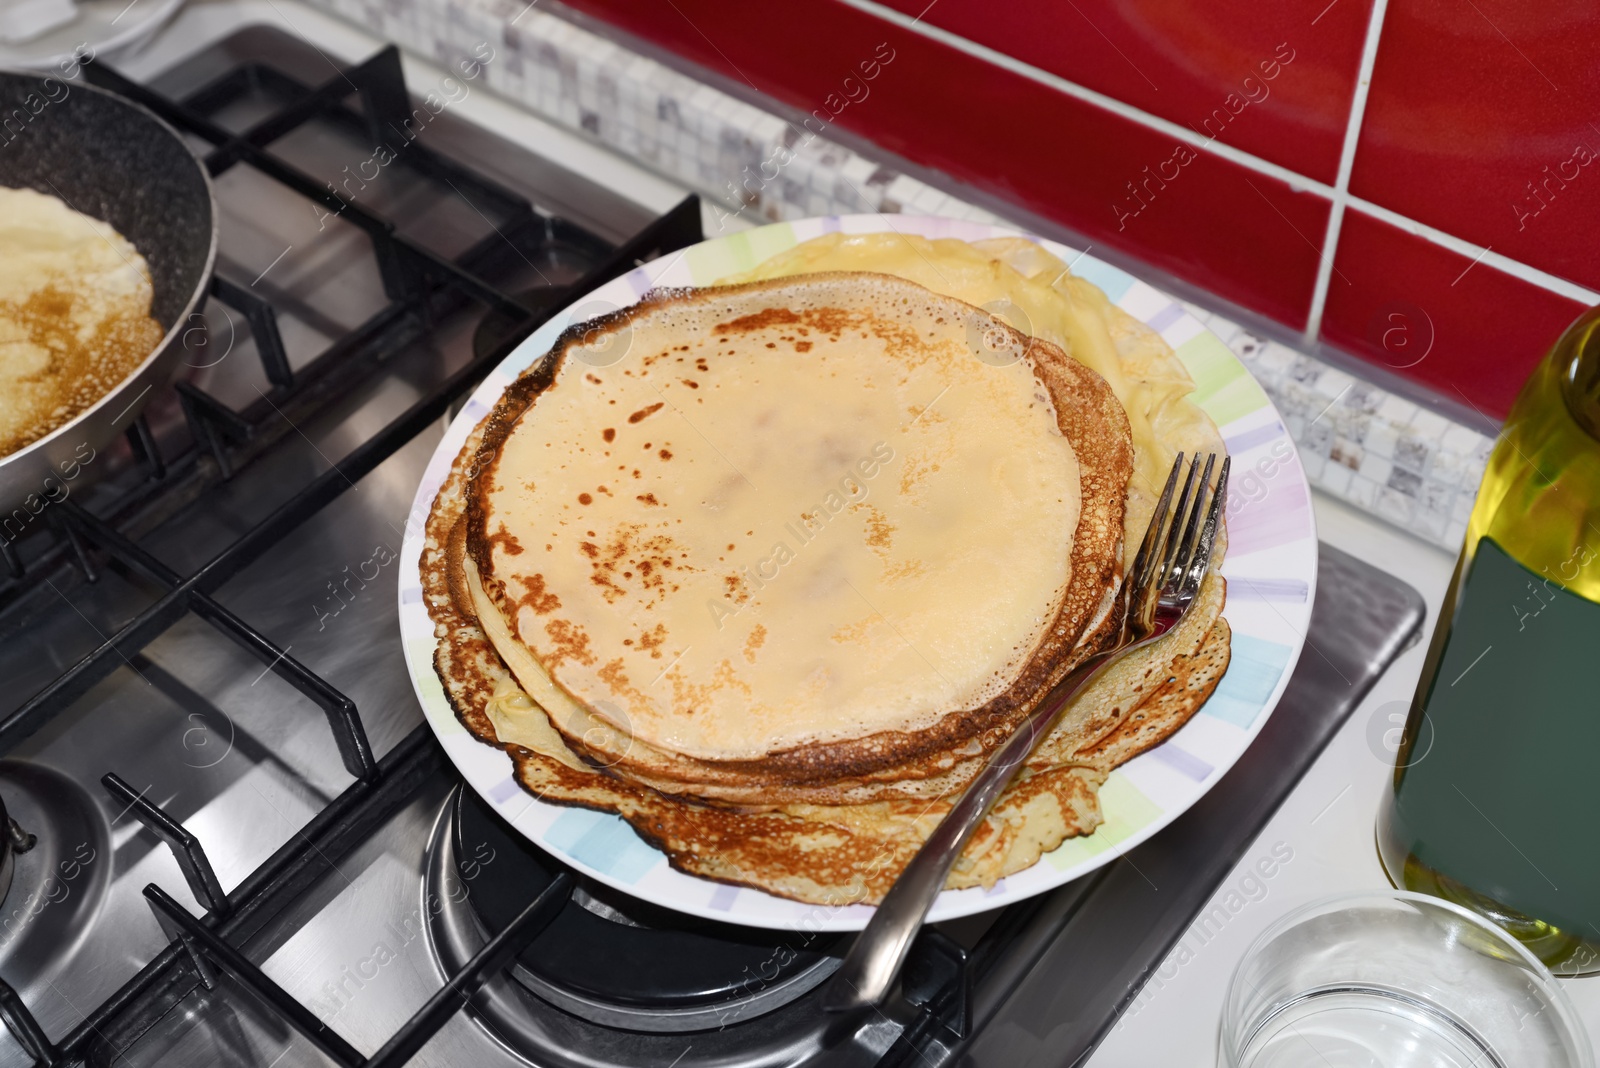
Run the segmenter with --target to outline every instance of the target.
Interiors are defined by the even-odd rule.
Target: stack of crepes
[[[1194,386],[1168,345],[1037,245],[1021,239],[971,243],[904,235],[834,235],[806,243],[719,287],[654,292],[629,309],[573,329],[511,387],[468,439],[431,511],[421,567],[437,638],[435,668],[460,719],[477,737],[510,753],[521,785],[542,800],[617,812],[682,871],[821,905],[877,901],[990,754],[1067,671],[1114,637],[1116,595],[1176,451],[1222,451],[1215,425],[1186,398]],[[994,808],[952,873],[950,887],[988,886],[1102,822],[1096,791],[1111,769],[1174,732],[1209,695],[1229,663],[1222,580],[1213,572],[1194,611],[1170,637],[1119,662],[1076,700]]]

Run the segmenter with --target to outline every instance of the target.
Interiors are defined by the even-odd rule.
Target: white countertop
[[[1455,557],[1322,493],[1314,493],[1319,536],[1327,542],[1404,579],[1420,591],[1429,605],[1423,640],[1406,652],[1378,683],[1217,891],[1217,898],[1237,889],[1247,902],[1181,965],[1176,953],[1165,962],[1114,1031],[1088,1062],[1088,1068],[1137,1068],[1215,1064],[1218,1023],[1228,980],[1247,946],[1273,920],[1305,902],[1334,893],[1389,887],[1374,846],[1374,819],[1391,758],[1374,739],[1402,720],[1421,669],[1425,648]],[[207,0],[191,4],[137,56],[116,58],[117,66],[134,77],[148,76],[203,45],[250,23],[275,24],[314,41],[323,52],[342,63],[366,58],[384,42],[293,0]],[[482,91],[457,104],[457,113],[518,141],[659,213],[671,207],[689,190],[581,136]],[[1600,1034],[1600,977],[1563,981],[1592,1037]],[[1247,894],[1239,881],[1260,857],[1282,847],[1293,854],[1259,890]],[[410,86],[434,84],[445,74],[436,65],[407,56],[405,66]]]

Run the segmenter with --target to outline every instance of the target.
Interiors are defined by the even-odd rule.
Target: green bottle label
[[[1522,913],[1590,939],[1600,936],[1600,679],[1600,606],[1527,569],[1486,536],[1481,540],[1459,594],[1450,632],[1416,737],[1420,742],[1396,789],[1395,809],[1418,861]]]

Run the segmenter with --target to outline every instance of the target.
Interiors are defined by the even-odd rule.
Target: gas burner
[[[36,836],[24,829],[6,810],[2,796],[0,796],[0,902],[7,896],[13,879],[16,856],[31,850],[37,842]]]
[[[838,937],[756,930],[683,916],[585,881],[555,920],[516,959],[506,975],[490,982],[468,1009],[511,1049],[533,1062],[563,1064],[598,1042],[620,1063],[668,1063],[683,1053],[682,1068],[704,1063],[783,1063],[816,1047],[818,1009],[809,993],[839,966]],[[472,793],[457,787],[440,813],[430,840],[424,898],[431,944],[442,967],[453,973],[554,879],[560,868],[505,825]],[[686,1055],[683,1032],[699,1032]]]
[[[0,977],[27,1001],[36,1001],[48,974],[56,970],[84,939],[109,887],[113,871],[108,825],[92,798],[72,780],[43,765],[7,760],[0,761],[0,795],[5,801],[0,817],[0,834],[6,838],[0,872],[7,886],[0,907]]]

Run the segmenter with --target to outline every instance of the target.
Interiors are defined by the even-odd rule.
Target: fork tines
[[[1202,472],[1200,455],[1192,457],[1174,510],[1171,503],[1186,456],[1178,453],[1129,576],[1134,591],[1157,589],[1174,594],[1185,588],[1190,595],[1197,591],[1209,563],[1226,490],[1231,460],[1224,454],[1214,489],[1210,484],[1218,457],[1208,453]]]

